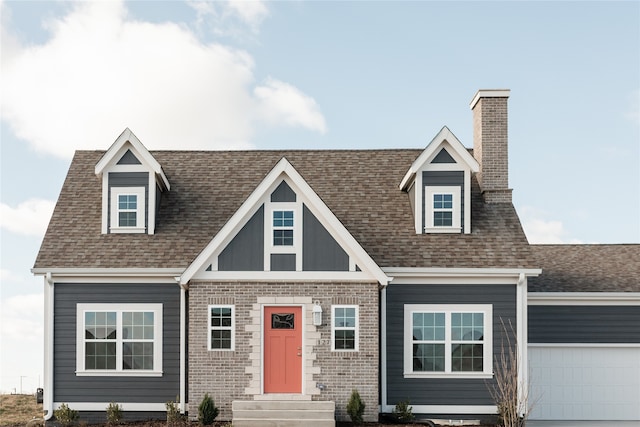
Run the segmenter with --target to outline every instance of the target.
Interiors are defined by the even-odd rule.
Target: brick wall
[[[262,305],[275,304],[298,304],[303,306],[305,325],[303,393],[298,398],[304,400],[331,400],[336,402],[336,415],[338,420],[349,420],[345,408],[352,390],[357,388],[366,405],[365,420],[376,421],[378,416],[379,346],[378,298],[378,283],[245,283],[191,282],[189,290],[189,342],[188,349],[189,371],[189,394],[190,418],[197,418],[197,407],[206,391],[212,396],[220,411],[219,419],[228,420],[232,419],[231,404],[232,400],[264,400],[273,397],[261,394],[261,347],[260,309]],[[359,305],[359,352],[331,352],[331,307],[334,303]],[[208,316],[207,308],[208,304],[233,304],[235,308],[235,351],[211,351],[207,350]],[[318,327],[311,325],[312,308],[315,301],[320,301],[323,311],[323,325]],[[322,391],[315,386],[320,382],[327,387]]]

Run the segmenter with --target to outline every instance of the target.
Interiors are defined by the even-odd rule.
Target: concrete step
[[[241,410],[310,410],[335,411],[335,402],[331,401],[299,401],[295,400],[287,401],[280,400],[276,401],[254,400],[249,401],[232,401],[232,411]]]
[[[335,420],[303,420],[281,419],[265,419],[261,420],[257,419],[236,419],[235,416],[232,422],[233,427],[335,427]]]
[[[330,401],[297,401],[280,400],[276,401],[232,401],[233,427],[335,427],[335,403]]]

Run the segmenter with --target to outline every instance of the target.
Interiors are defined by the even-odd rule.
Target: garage
[[[538,344],[529,346],[528,352],[531,388],[531,400],[535,403],[529,419],[536,420],[640,420],[640,346],[587,345]]]

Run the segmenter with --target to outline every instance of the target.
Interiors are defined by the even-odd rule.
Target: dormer
[[[409,194],[414,216],[415,229],[417,234],[430,233],[462,233],[467,234],[471,232],[471,174],[479,171],[479,164],[451,131],[445,125],[413,163],[405,175],[399,188]]]
[[[157,208],[159,204],[161,193],[170,189],[170,185],[160,165],[128,127],[115,141],[96,165],[95,170],[96,175],[102,179],[102,234],[125,233],[139,233],[154,234],[155,230]]]

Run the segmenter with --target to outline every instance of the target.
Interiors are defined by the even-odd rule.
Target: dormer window
[[[142,233],[146,231],[145,222],[145,187],[111,187],[111,211],[110,232],[117,233]]]
[[[425,232],[460,232],[460,186],[427,186],[425,189]]]
[[[444,127],[413,163],[405,175],[400,185],[400,189],[407,192],[410,198],[410,204],[414,214],[415,233],[471,233],[471,174],[478,172],[479,166],[477,162],[469,152],[448,128]]]

